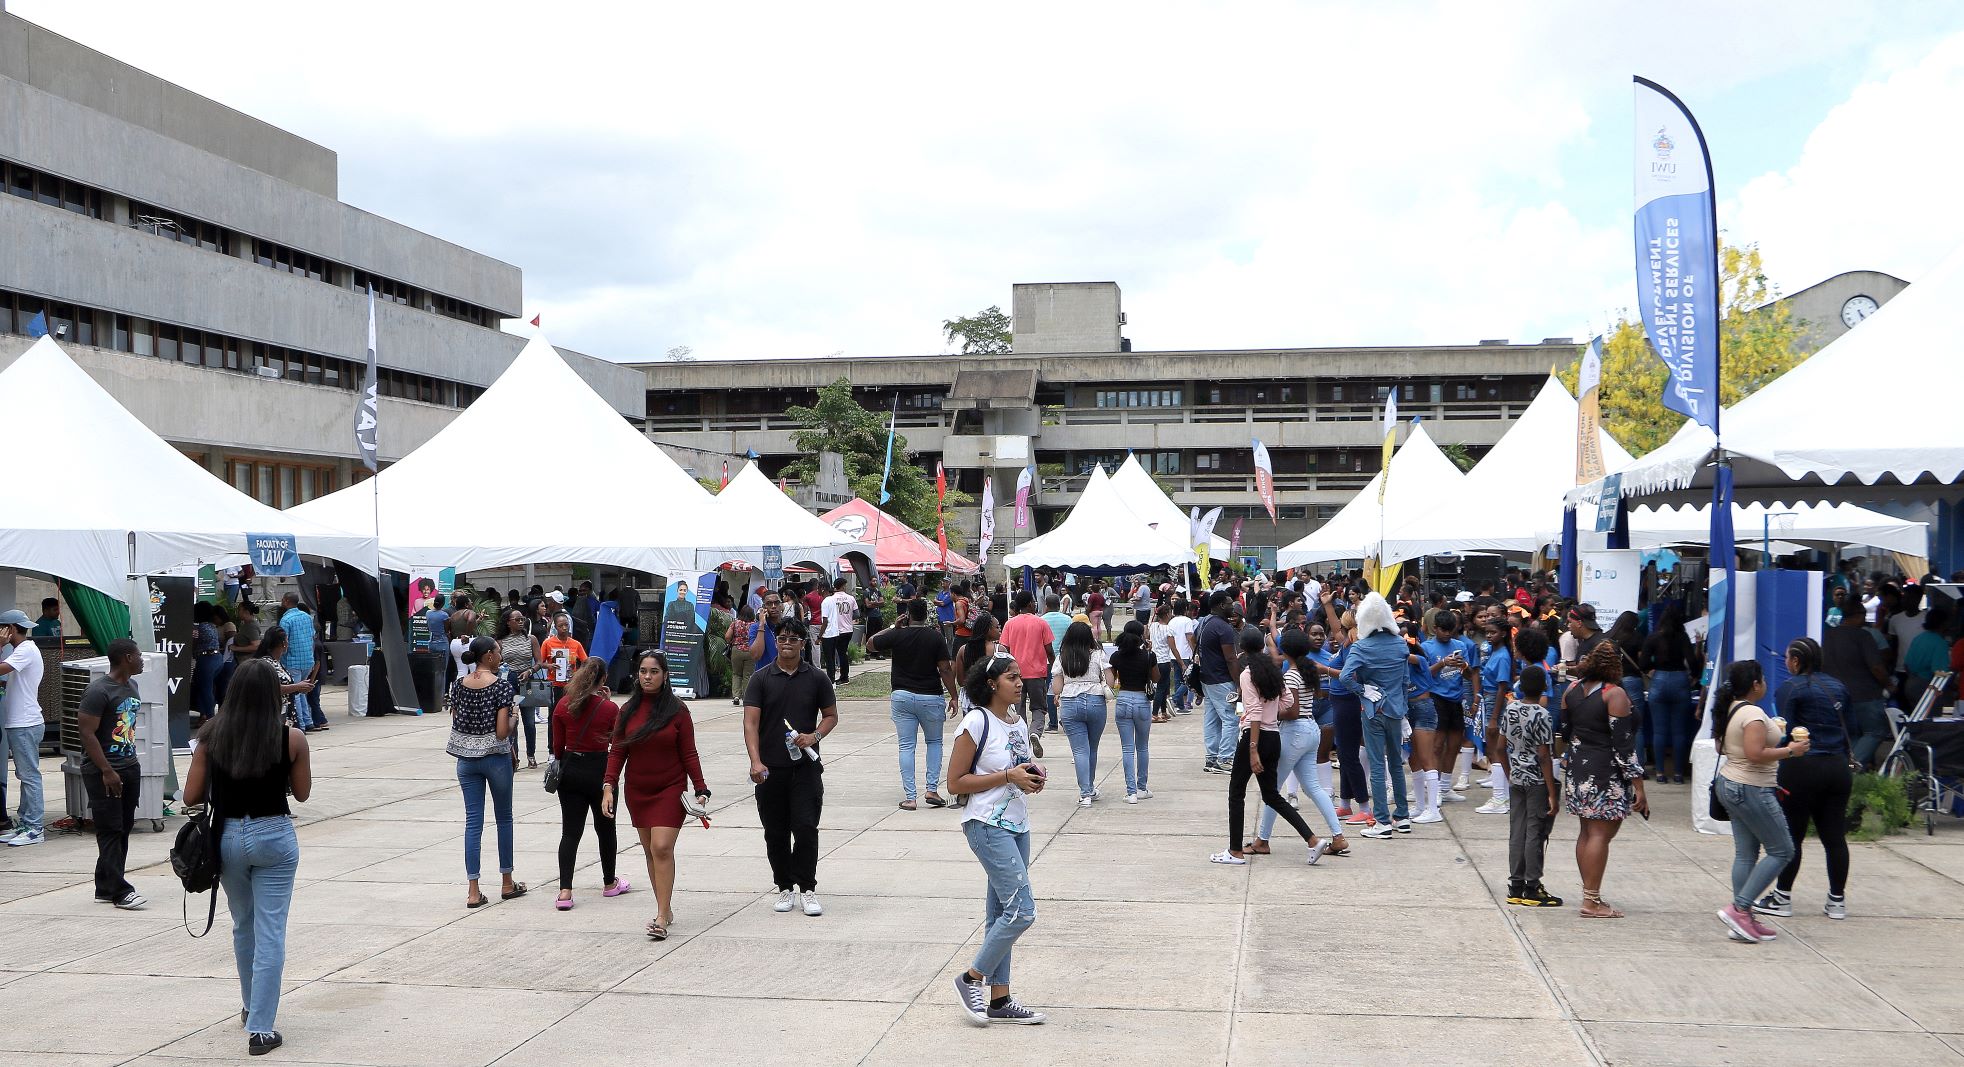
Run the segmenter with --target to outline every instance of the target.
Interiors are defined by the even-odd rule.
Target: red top
[[[563,757],[567,750],[586,753],[608,752],[610,737],[619,709],[612,701],[596,693],[589,696],[583,708],[576,710],[570,708],[568,699],[563,697],[556,704],[552,714],[550,749],[554,757]]]
[[[699,793],[708,791],[697,752],[692,720],[685,705],[663,727],[630,747],[627,741],[650,712],[644,707],[633,712],[622,725],[621,740],[610,747],[605,783],[619,782],[624,767],[627,771],[626,796],[631,802],[638,797],[650,797],[672,788],[679,788],[685,775]]]

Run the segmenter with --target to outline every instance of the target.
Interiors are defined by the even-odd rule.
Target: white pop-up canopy
[[[714,508],[724,528],[755,531],[752,536],[770,539],[769,543],[781,549],[783,563],[812,562],[830,564],[847,552],[872,557],[871,549],[795,503],[751,462],[714,497]]]
[[[1111,485],[1123,502],[1135,513],[1161,530],[1182,531],[1191,528],[1190,518],[1159,486],[1145,470],[1135,454],[1128,452],[1126,459],[1110,477]],[[1230,540],[1214,535],[1210,541],[1210,559],[1229,561]]]
[[[437,435],[368,482],[359,483],[288,511],[331,525],[373,530],[378,491],[383,564],[392,569],[453,566],[461,571],[555,562],[581,562],[665,574],[706,568],[731,557],[758,561],[765,530],[736,531],[722,523],[709,493],[588,386],[544,339],[535,336],[491,386]],[[549,432],[538,432],[542,416],[551,419]]]
[[[1389,465],[1390,483],[1382,506],[1377,498],[1384,471],[1377,474],[1332,519],[1310,535],[1277,551],[1277,567],[1291,568],[1376,555],[1382,536],[1425,513],[1438,500],[1450,495],[1466,476],[1431,440],[1423,425],[1414,425],[1406,442],[1396,450]]]
[[[1046,567],[1079,571],[1106,571],[1116,573],[1192,563],[1198,558],[1192,549],[1183,544],[1189,533],[1188,518],[1179,515],[1175,530],[1164,531],[1126,506],[1101,466],[1093,468],[1080,499],[1061,523],[1048,532],[1025,543],[1004,560],[1009,567]]]
[[[327,557],[373,572],[374,538],[272,508],[237,491],[149,430],[63,352],[52,338],[42,337],[0,375],[0,390],[18,419],[36,412],[67,427],[58,472],[52,467],[30,473],[20,466],[9,480],[0,513],[0,566],[50,573],[121,599],[132,575],[156,574],[182,567],[246,560],[248,534],[291,534],[298,553]]]
[[[1561,539],[1564,495],[1575,485],[1578,403],[1552,374],[1534,399],[1477,465],[1448,493],[1411,521],[1398,524],[1387,531],[1383,561],[1390,564],[1422,556],[1458,552],[1504,552],[1528,554]],[[1631,455],[1606,432],[1597,430],[1605,469],[1612,474],[1632,463]]]
[[[1928,557],[1928,523],[1899,519],[1846,502],[1833,504],[1804,502],[1780,507],[1757,503],[1733,505],[1734,525],[1737,546],[1752,549],[1769,537],[1777,548],[1783,541],[1792,545],[1864,545],[1913,557]],[[1710,504],[1692,506],[1636,507],[1629,512],[1630,548],[1709,543]]]
[[[1964,364],[1964,336],[1956,328],[1956,310],[1964,305],[1964,249],[1959,250],[1853,329],[1720,415],[1724,449],[1732,455],[1736,496],[1770,500],[1907,498],[1920,495],[1901,489],[1912,484],[1955,486],[1964,472],[1964,433],[1940,393],[1920,393],[1916,390],[1941,390]],[[1710,487],[1714,439],[1709,430],[1687,422],[1675,437],[1622,473],[1623,495],[1655,497],[1696,486]],[[1867,383],[1881,383],[1884,390],[1908,391],[1900,409],[1881,419],[1862,407]],[[1593,485],[1572,495],[1572,499],[1593,500],[1599,489]],[[1685,492],[1683,498],[1710,497],[1710,493]]]

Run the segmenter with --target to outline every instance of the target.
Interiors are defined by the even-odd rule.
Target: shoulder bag
[[[986,708],[982,708],[983,723],[981,736],[976,745],[969,772],[971,776],[975,774],[979,766],[980,755],[988,738],[990,729],[990,720],[995,716]],[[962,808],[966,806],[970,795],[966,793],[959,793],[954,796],[951,803],[951,807]]]

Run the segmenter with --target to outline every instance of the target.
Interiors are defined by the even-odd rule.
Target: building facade
[[[0,367],[25,350],[38,320],[97,381],[152,429],[242,490],[281,508],[342,488],[360,472],[350,426],[366,353],[368,289],[376,291],[382,459],[398,459],[437,432],[514,359],[524,340],[499,328],[522,309],[520,269],[339,201],[336,153],[0,11],[0,191]],[[639,418],[646,393],[643,373],[567,352],[568,362],[625,416]]]

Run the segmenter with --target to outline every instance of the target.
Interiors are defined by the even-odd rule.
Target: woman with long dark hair
[[[1822,646],[1805,636],[1790,643],[1785,659],[1790,676],[1776,693],[1776,707],[1794,737],[1808,740],[1804,758],[1782,760],[1778,765],[1779,800],[1794,848],[1793,856],[1778,877],[1775,887],[1753,905],[1753,912],[1780,917],[1792,916],[1791,890],[1801,870],[1803,845],[1811,823],[1825,857],[1829,885],[1823,912],[1836,921],[1847,917],[1845,890],[1850,864],[1846,824],[1853,777],[1847,728],[1848,691],[1842,683],[1823,672]]]
[[[514,718],[520,714],[516,691],[501,674],[500,644],[486,637],[476,637],[463,658],[471,673],[453,683],[450,692],[452,724],[446,752],[457,759],[457,772],[465,807],[464,854],[468,885],[466,908],[476,909],[489,902],[479,888],[481,842],[484,820],[484,795],[488,786],[494,809],[502,886],[501,899],[512,900],[524,895],[528,886],[514,880],[514,838],[512,800]]]
[[[1638,756],[1645,761],[1647,774],[1654,768],[1655,728],[1646,708],[1645,682],[1642,676],[1641,662],[1643,639],[1639,632],[1641,619],[1636,611],[1621,612],[1604,636],[1619,649],[1622,673],[1620,684],[1628,696],[1636,719],[1639,739]]]
[[[1317,756],[1324,742],[1316,706],[1319,702],[1315,678],[1319,672],[1310,635],[1302,630],[1284,630],[1276,641],[1287,665],[1284,675],[1284,700],[1278,715],[1279,751],[1274,762],[1278,777],[1292,776],[1325,821],[1330,833],[1327,852],[1347,855],[1348,847]],[[1265,804],[1259,819],[1257,836],[1243,849],[1250,854],[1270,854],[1269,837],[1279,810]],[[1320,858],[1318,849],[1312,847],[1309,860],[1312,865]]]
[[[1136,619],[1125,623],[1116,641],[1116,650],[1110,661],[1117,683],[1115,718],[1122,745],[1122,768],[1126,784],[1126,804],[1134,804],[1153,795],[1147,787],[1149,756],[1149,737],[1153,720],[1150,692],[1159,679],[1159,668],[1155,656],[1146,646],[1144,628]]]
[[[1001,633],[1001,621],[984,610],[972,617],[969,624],[970,634],[960,639],[954,653],[956,678],[966,678],[968,673],[976,664],[984,662],[997,655]]]
[[[659,650],[645,649],[636,654],[636,688],[613,725],[602,795],[602,812],[611,817],[615,811],[617,788],[625,768],[624,797],[645,854],[649,876],[655,891],[658,915],[647,924],[646,933],[651,940],[664,941],[675,919],[671,906],[676,872],[674,849],[685,814],[681,796],[685,785],[692,782],[698,805],[706,805],[711,795],[702,771],[690,712],[671,688],[668,661]]]
[[[1632,812],[1649,817],[1640,766],[1635,751],[1635,721],[1627,694],[1622,690],[1620,653],[1612,643],[1602,642],[1589,651],[1577,665],[1577,677],[1564,694],[1563,736],[1569,739],[1568,770],[1565,801],[1568,812],[1580,818],[1576,853],[1583,895],[1581,915],[1586,918],[1622,918],[1624,913],[1603,901],[1600,891],[1611,844],[1623,821]]]
[[[575,670],[553,712],[547,740],[553,757],[559,761],[560,775],[557,791],[562,817],[562,833],[559,846],[559,893],[554,907],[569,911],[573,906],[572,880],[578,849],[590,816],[600,850],[603,896],[613,897],[630,890],[629,882],[616,876],[617,842],[615,820],[603,808],[605,772],[618,711],[605,684],[606,663],[590,656]]]
[[[1681,609],[1674,603],[1664,609],[1652,634],[1642,643],[1638,666],[1648,674],[1647,715],[1652,721],[1652,749],[1649,755],[1660,783],[1666,780],[1667,770],[1679,784],[1689,775],[1692,738],[1697,735],[1692,678],[1702,667],[1702,661],[1686,633]],[[1667,747],[1671,754],[1668,761],[1665,754]]]
[[[311,795],[311,766],[305,733],[281,719],[281,686],[275,666],[261,658],[247,661],[234,670],[223,711],[201,728],[183,791],[187,804],[210,802],[212,827],[219,834],[220,874],[233,924],[233,944],[250,1055],[262,1055],[284,1042],[275,1026],[285,958],[286,928],[300,853],[287,798],[305,802]]]
[[[1756,704],[1767,695],[1764,677],[1757,660],[1742,660],[1728,666],[1725,681],[1716,694],[1713,733],[1722,759],[1714,783],[1716,795],[1730,817],[1735,853],[1731,874],[1732,902],[1717,913],[1732,940],[1747,942],[1773,941],[1778,934],[1755,919],[1752,906],[1797,853],[1777,797],[1779,762],[1806,753],[1810,744],[1806,736],[1779,747],[1781,728]]]
[[[1277,812],[1305,839],[1312,865],[1329,849],[1329,842],[1318,839],[1301,815],[1283,797],[1277,785],[1281,757],[1280,718],[1286,694],[1286,679],[1281,669],[1266,650],[1266,637],[1258,630],[1244,630],[1238,642],[1240,670],[1239,685],[1242,703],[1239,735],[1228,793],[1229,849],[1210,856],[1211,863],[1245,864],[1243,837],[1247,783],[1254,776],[1264,803]]]
[[[1102,648],[1096,642],[1088,621],[1074,621],[1063,635],[1052,673],[1052,692],[1059,701],[1062,726],[1070,744],[1080,793],[1079,807],[1089,808],[1099,796],[1096,784],[1097,747],[1107,722],[1107,697],[1115,675]]]
[[[497,642],[498,655],[503,667],[503,677],[516,693],[537,670],[541,659],[540,642],[521,611],[515,609],[505,614],[503,632]],[[518,717],[523,730],[528,767],[536,768],[536,728],[532,716],[521,709]]]

